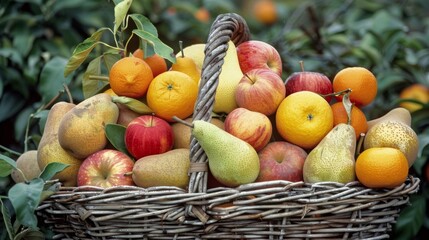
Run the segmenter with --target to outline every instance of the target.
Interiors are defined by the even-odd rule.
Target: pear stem
[[[325,94],[321,94],[322,97],[333,96],[337,96],[344,95],[348,93],[351,93],[352,91],[352,89],[351,88],[347,88],[347,89],[341,91]]]
[[[301,61],[299,61],[301,69],[302,72],[306,71],[304,69],[304,63],[301,59]]]
[[[360,133],[360,135],[357,145],[356,149],[355,158],[357,158],[361,151],[365,136],[365,133]]]
[[[180,40],[179,43],[179,48],[181,53],[181,57],[184,58],[183,43],[184,42]]]
[[[176,116],[173,116],[172,119],[189,127],[192,128],[194,127],[192,123],[187,122],[181,119]]]

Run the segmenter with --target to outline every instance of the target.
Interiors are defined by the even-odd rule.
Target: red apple
[[[166,152],[172,149],[173,145],[173,132],[172,128],[167,121],[155,116],[151,115],[144,115],[134,119],[129,123],[125,133],[125,144],[129,152],[135,159],[139,159],[146,156],[150,155],[159,154]]]
[[[126,174],[132,171],[135,162],[127,155],[119,151],[111,149],[103,149],[92,154],[83,161],[79,169],[77,177],[77,185],[82,186],[87,185],[107,188],[108,187],[126,185],[134,185],[134,183],[131,176]]]
[[[283,81],[280,76],[268,69],[261,68],[257,69],[253,69],[246,73],[240,81],[236,89],[236,93],[235,94],[237,105],[244,108],[262,113],[268,116],[274,113],[280,103],[285,97],[285,89]]]
[[[256,181],[258,182],[276,180],[284,180],[294,182],[303,181],[303,167],[307,154],[305,150],[298,146],[285,141],[278,141],[269,143],[258,153],[260,160],[260,172],[258,177]]]
[[[331,94],[333,91],[332,83],[328,77],[322,73],[305,71],[292,73],[285,81],[286,95],[287,96],[295,92],[302,91],[311,91],[322,95]],[[325,96],[325,99],[330,103],[332,96]],[[302,64],[301,66],[302,70],[303,68]]]
[[[224,129],[229,133],[245,141],[251,145],[257,151],[261,150],[270,140],[272,135],[272,126],[271,122],[267,116],[261,113],[253,111],[243,108],[236,108],[227,115],[224,122]]]
[[[260,68],[265,68],[270,69],[274,72],[281,77],[282,75],[282,61],[279,52],[271,45],[265,42],[256,40],[250,40],[242,43],[237,46],[237,53],[240,66],[243,73],[246,73],[253,69]]]

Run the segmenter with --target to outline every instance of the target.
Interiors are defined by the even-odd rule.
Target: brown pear
[[[73,109],[66,113],[61,121],[58,132],[58,139],[60,144],[64,149],[77,158],[83,159],[96,152],[103,149],[107,144],[108,141],[104,129],[107,124],[112,123],[117,123],[119,112],[118,106],[112,102],[112,99],[110,95],[106,93],[100,93],[88,98],[76,105]]]
[[[135,184],[138,186],[146,188],[156,186],[174,186],[182,188],[186,188],[189,182],[189,177],[188,173],[190,165],[190,149],[174,149],[161,154],[152,155],[141,158],[135,162],[132,173],[132,177]]]
[[[76,186],[77,182],[77,173],[82,161],[76,158],[63,149],[60,145],[58,138],[58,131],[60,123],[65,114],[75,107],[75,104],[64,102],[58,102],[52,106],[49,112],[41,140],[38,147],[37,154],[37,161],[39,169],[42,170],[50,163],[55,162],[59,162],[70,165],[66,169],[56,174],[52,179],[58,179],[65,186]]]
[[[29,150],[20,155],[16,161],[17,167],[19,170],[14,169],[11,173],[11,176],[15,183],[23,182],[33,180],[31,179],[36,178],[40,175],[41,171],[38,165],[37,156],[37,150]]]

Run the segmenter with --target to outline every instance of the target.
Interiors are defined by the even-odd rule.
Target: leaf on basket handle
[[[11,174],[12,170],[17,168],[16,162],[12,159],[5,155],[0,155],[0,177],[5,177],[10,175]]]
[[[125,135],[126,127],[123,126],[119,124],[107,124],[105,127],[105,132],[106,136],[110,142],[117,150],[122,152],[128,155],[129,156],[131,156],[128,151],[125,144]]]
[[[51,162],[45,167],[39,176],[39,177],[45,181],[49,180],[57,173],[62,171],[69,166],[71,165],[67,164],[66,164],[58,162]]]
[[[136,99],[123,96],[113,96],[112,99],[112,101],[116,103],[120,103],[125,105],[131,110],[137,113],[142,114],[148,114],[153,113],[153,110],[149,108],[146,104]]]

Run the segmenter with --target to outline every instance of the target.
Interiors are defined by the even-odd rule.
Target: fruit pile
[[[123,57],[113,64],[109,72],[109,88],[92,96],[77,104],[58,102],[51,108],[37,152],[28,157],[42,169],[52,162],[61,162],[71,165],[55,176],[66,186],[79,186],[88,185],[106,187],[121,185],[136,185],[141,187],[168,186],[187,187],[189,180],[191,134],[198,140],[208,157],[209,187],[223,186],[234,187],[248,183],[274,180],[301,181],[312,183],[327,181],[345,183],[357,180],[369,188],[393,188],[403,183],[407,178],[409,169],[417,157],[418,137],[411,127],[411,116],[409,111],[403,108],[396,108],[380,118],[367,120],[362,108],[373,102],[377,94],[377,79],[370,71],[362,67],[348,67],[340,70],[331,81],[325,74],[305,71],[293,73],[286,80],[282,79],[282,61],[276,49],[266,42],[250,40],[236,46],[230,41],[219,78],[211,122],[191,119],[197,97],[204,56],[204,44],[189,45],[176,55],[176,62],[168,67],[165,59],[156,54],[145,58],[142,49],[135,50],[132,55]]]

